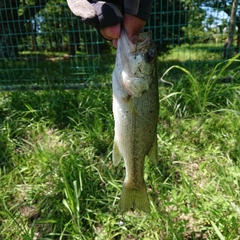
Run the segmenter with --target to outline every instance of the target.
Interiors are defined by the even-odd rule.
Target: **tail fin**
[[[136,208],[145,212],[148,213],[150,212],[150,206],[146,188],[146,187],[145,183],[141,188],[135,189],[129,187],[125,184],[123,184],[123,186],[120,201],[120,209],[121,213],[134,209],[136,209]]]

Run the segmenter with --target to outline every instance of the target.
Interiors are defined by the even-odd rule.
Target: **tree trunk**
[[[31,46],[32,51],[36,51],[38,50],[38,46],[36,38],[37,34],[36,23],[36,21],[32,21],[34,22],[30,22],[31,36],[31,40],[32,48]]]
[[[19,0],[17,1],[9,1],[5,0],[0,2],[0,23],[1,21],[0,28],[0,59],[3,58],[16,58],[18,54],[18,48],[17,44],[18,42],[17,37],[17,33],[19,29],[18,25],[16,24],[16,20],[18,17],[18,12]]]
[[[238,29],[237,34],[237,43],[236,52],[239,53],[240,53],[240,17],[239,15],[236,21],[236,25]]]
[[[10,58],[12,59],[17,57],[18,55],[18,53],[17,38],[13,36],[15,35],[14,31],[14,28],[9,24],[2,24],[2,25],[0,28],[0,60],[1,58],[3,59]]]
[[[234,44],[234,39],[236,24],[236,13],[238,2],[238,0],[233,0],[232,5],[231,15],[230,17],[229,30],[227,42],[224,45],[223,57],[227,59],[232,58],[234,54],[234,49],[233,42]]]

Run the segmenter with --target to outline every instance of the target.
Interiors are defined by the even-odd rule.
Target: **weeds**
[[[145,174],[151,205],[151,213],[147,215],[136,212],[120,216],[118,206],[124,173],[123,162],[117,168],[112,165],[111,156],[113,133],[113,120],[111,106],[112,97],[111,89],[105,86],[100,89],[89,88],[78,92],[73,91],[12,92],[0,93],[0,239],[155,239],[239,239],[240,229],[239,218],[240,214],[239,189],[240,124],[239,117],[239,66],[234,64],[240,61],[236,58],[203,72],[198,69],[194,72],[178,66],[171,67],[162,78],[166,79],[170,76],[174,83],[174,88],[160,86],[161,105],[158,128],[159,159],[156,167],[146,160]],[[218,82],[231,73],[232,81],[228,83]],[[172,79],[179,70],[179,81]]]

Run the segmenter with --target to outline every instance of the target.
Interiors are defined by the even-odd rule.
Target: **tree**
[[[184,27],[183,28],[184,33],[185,41],[186,42],[191,44],[201,42],[199,41],[204,41],[205,38],[207,38],[207,34],[204,30],[204,27],[202,23],[206,16],[206,12],[202,9],[200,7],[198,4],[199,3],[198,1],[193,3],[188,7],[188,12],[187,25]]]
[[[233,52],[235,30],[237,26],[237,38],[236,51],[240,52],[240,2],[237,0],[215,0],[209,1],[203,0],[205,1],[200,1],[206,6],[207,6],[224,11],[230,17],[228,38],[226,42],[224,45],[224,51],[223,56],[224,58],[228,58],[232,56]]]
[[[238,0],[233,0],[232,5],[230,20],[229,26],[229,30],[227,42],[225,43],[224,48],[223,57],[228,59],[232,57],[233,55],[233,45],[235,32],[236,24],[236,15]]]
[[[161,0],[159,1],[155,1],[154,6],[153,13],[158,12],[161,14],[153,14],[149,21],[149,25],[154,28],[153,30],[156,44],[158,45],[160,52],[167,52],[171,44],[172,45],[180,45],[182,40],[184,36],[184,32],[183,28],[187,26],[188,12],[189,6],[181,0],[176,0],[174,1],[170,0],[164,1],[166,0]]]
[[[47,0],[36,0],[33,5],[32,1],[22,0],[4,0],[0,2],[0,23],[1,21],[0,28],[0,58],[16,58],[18,55],[18,45],[22,37],[29,34],[26,27],[30,24],[31,25],[30,19],[38,12],[46,6]]]
[[[94,29],[82,23],[78,18],[73,15],[67,5],[66,0],[0,0],[0,59],[6,59],[8,58],[15,59],[19,56],[19,51],[26,51],[30,50],[35,51],[47,51],[56,52],[69,50],[69,54],[72,56],[76,55],[77,50],[83,52],[89,51],[91,52],[94,47],[92,43],[92,35],[93,31],[97,35]],[[94,41],[94,45],[99,44]],[[88,48],[90,46],[90,51]]]
[[[167,52],[172,46],[179,45],[183,43],[190,43],[190,44],[202,41],[209,37],[208,32],[204,31],[204,27],[202,23],[206,16],[206,11],[201,8],[202,1],[198,0],[177,0],[173,1],[171,0],[163,1],[165,0],[155,1],[153,13],[158,12],[161,14],[153,14],[150,20],[150,26],[153,27],[154,25],[154,32],[155,40],[161,52]]]

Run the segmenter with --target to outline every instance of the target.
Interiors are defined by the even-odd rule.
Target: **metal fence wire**
[[[0,0],[0,90],[31,89],[39,89],[45,87],[61,86],[65,88],[80,86],[95,77],[100,66],[100,57],[102,49],[111,48],[110,44],[106,43],[99,35],[96,30],[84,24],[71,13],[65,1],[61,0],[37,0],[33,1],[13,0]],[[156,0],[153,5],[153,9],[145,30],[151,30],[155,41],[158,46],[160,55],[165,59],[177,59],[181,61],[205,61],[213,60],[218,61],[222,59],[223,46],[229,34],[228,27],[231,10],[231,4],[222,6],[221,1],[212,5],[207,2],[178,0],[172,1],[162,1]],[[239,14],[236,10],[234,40],[233,48],[239,45]]]

